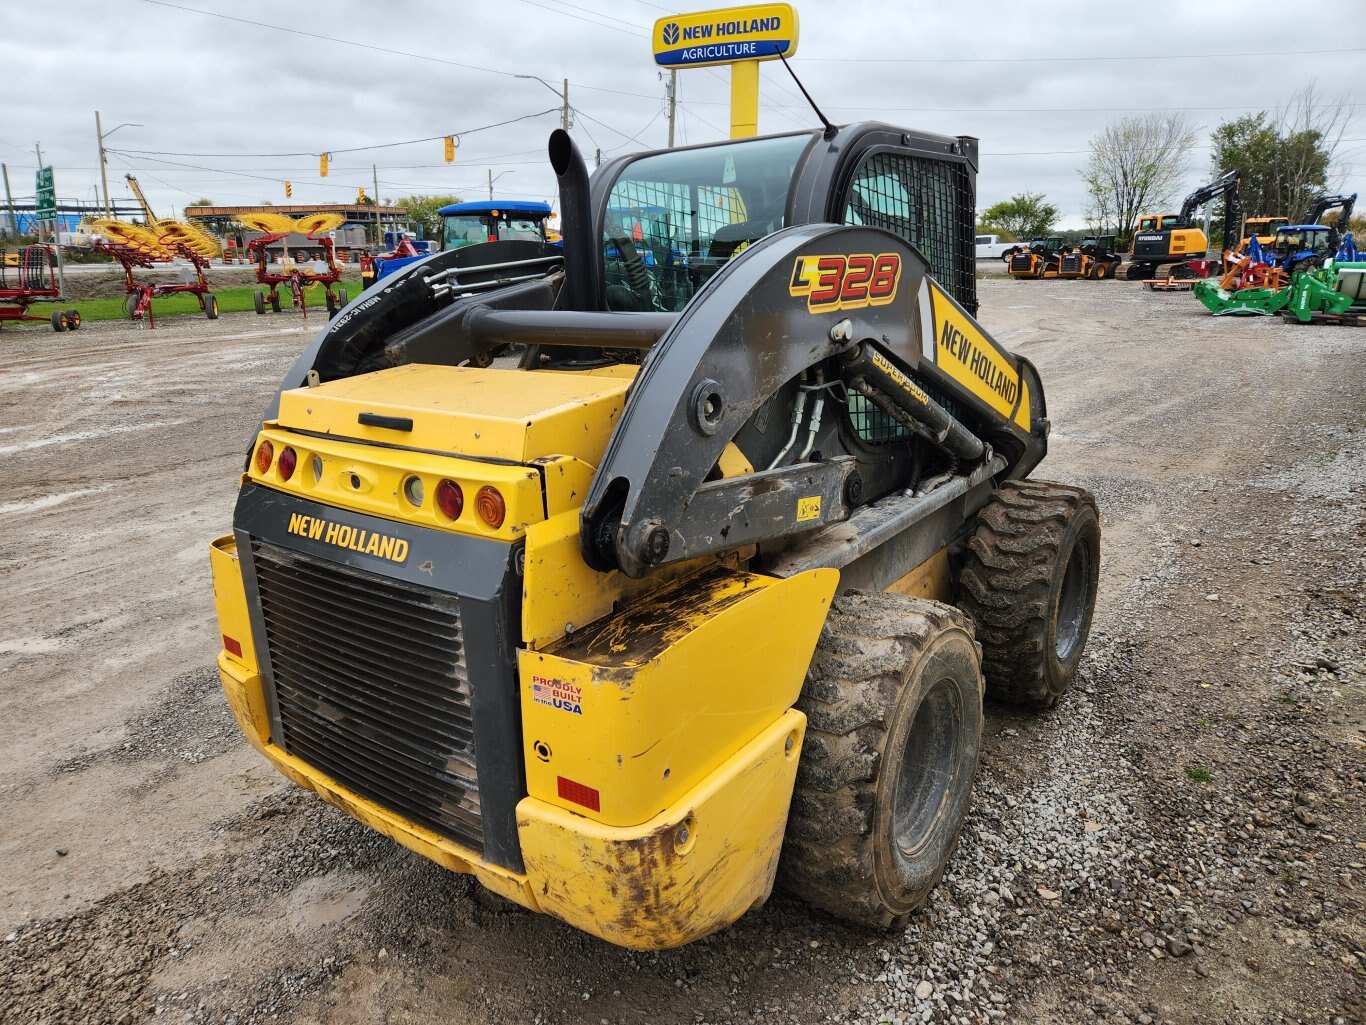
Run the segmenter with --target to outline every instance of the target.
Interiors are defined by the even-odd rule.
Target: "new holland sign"
[[[761,4],[750,6],[675,15],[657,19],[653,31],[654,58],[657,64],[666,67],[694,67],[745,61],[767,60],[791,56],[796,52],[798,39],[798,21],[796,12],[790,4]]]

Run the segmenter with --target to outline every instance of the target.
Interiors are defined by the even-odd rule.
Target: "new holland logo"
[[[672,45],[677,43],[680,35],[680,31],[677,23],[671,22],[664,26],[662,32],[663,42],[668,45]]]
[[[406,560],[409,548],[407,540],[292,512],[287,528],[288,533],[401,564]]]

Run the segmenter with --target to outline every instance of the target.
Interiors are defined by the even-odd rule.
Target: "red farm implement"
[[[55,301],[60,299],[60,291],[57,286],[53,250],[47,245],[30,245],[14,250],[0,250],[0,326],[7,321],[41,321],[49,319],[43,316],[28,313],[28,307],[35,302]],[[80,313],[74,309],[54,311],[49,318],[55,331],[77,330],[81,323]]]
[[[264,314],[268,305],[275,312],[282,310],[281,287],[288,288],[292,307],[298,308],[307,319],[306,289],[322,285],[329,317],[334,316],[348,301],[347,293],[339,284],[343,271],[336,258],[334,241],[325,235],[345,222],[338,214],[313,214],[294,220],[270,211],[239,215],[238,222],[261,235],[248,243],[248,259],[256,265],[256,282],[268,286],[268,291],[256,290],[254,296],[256,313]],[[282,247],[282,256],[278,270],[272,270],[268,255],[269,246],[297,232],[322,248],[324,259],[307,263],[292,261],[288,255],[288,243]]]
[[[125,309],[134,322],[147,321],[149,327],[155,327],[152,299],[185,292],[195,295],[201,308],[209,319],[218,319],[218,304],[204,275],[210,260],[218,251],[218,243],[197,228],[183,222],[163,220],[143,226],[110,219],[94,221],[94,247],[113,256],[124,267],[126,292]],[[134,269],[153,269],[157,263],[173,262],[181,260],[181,282],[137,282]]]

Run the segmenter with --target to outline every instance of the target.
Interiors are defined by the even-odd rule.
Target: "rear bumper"
[[[517,807],[517,825],[526,872],[518,873],[488,862],[474,852],[406,820],[354,792],[270,742],[261,677],[220,652],[218,666],[225,697],[246,739],[282,774],[360,822],[452,871],[474,875],[485,888],[534,911],[549,914],[611,943],[635,949],[658,950],[684,945],[724,927],[767,899],[773,885],[806,719],[794,709],[786,712],[683,797],[645,823],[630,827],[609,827],[534,798],[522,798]]]

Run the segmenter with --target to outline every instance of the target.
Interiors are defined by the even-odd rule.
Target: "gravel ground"
[[[903,935],[877,935],[846,927],[781,894],[729,930],[676,952],[627,953],[512,906],[380,838],[274,776],[238,738],[215,687],[213,610],[203,543],[229,525],[235,480],[255,416],[308,335],[296,326],[263,330],[251,315],[171,323],[151,335],[122,324],[91,324],[76,337],[5,332],[0,451],[9,470],[0,519],[0,742],[10,756],[1,772],[0,970],[9,1020],[53,1022],[515,1022],[590,1025],[605,1022],[1059,1022],[1346,1025],[1366,1020],[1363,610],[1366,453],[1366,332],[1207,317],[1188,294],[1153,295],[1130,283],[1020,282],[981,281],[985,326],[1040,367],[1055,431],[1041,475],[1091,487],[1102,509],[1105,554],[1096,624],[1076,688],[1053,712],[1038,716],[990,706],[976,801],[950,874]]]

